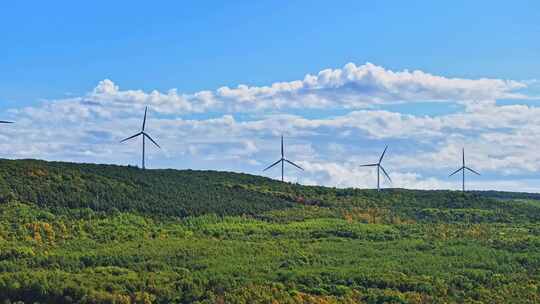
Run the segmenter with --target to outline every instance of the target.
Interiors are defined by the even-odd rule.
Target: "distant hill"
[[[518,192],[496,191],[472,191],[472,193],[482,196],[487,197],[505,200],[519,199],[524,200],[540,200],[540,193],[534,193]]]
[[[260,176],[227,172],[183,170],[141,170],[135,167],[125,166],[52,162],[36,160],[0,160],[0,203],[15,200],[50,208],[89,208],[99,211],[115,210],[132,211],[148,214],[184,217],[213,213],[219,215],[257,215],[268,211],[285,209],[303,205],[312,205],[324,207],[383,207],[414,218],[422,218],[431,209],[453,209],[490,210],[506,210],[507,215],[514,214],[510,212],[519,206],[517,214],[524,217],[522,208],[533,208],[528,204],[517,205],[499,201],[502,199],[539,199],[540,194],[498,192],[494,191],[463,193],[455,191],[429,191],[394,189],[386,189],[382,194],[372,190],[342,189],[284,183]]]
[[[107,210],[116,209],[177,216],[197,215],[206,213],[227,214],[252,214],[270,210],[290,207],[291,203],[271,195],[239,187],[231,191],[233,184],[251,184],[272,186],[275,182],[266,178],[242,174],[210,171],[148,170],[143,171],[135,167],[57,162],[50,162],[35,160],[0,160],[0,201],[16,200],[34,203],[40,206],[75,208],[87,207],[96,210]]]

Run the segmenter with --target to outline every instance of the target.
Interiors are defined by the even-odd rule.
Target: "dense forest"
[[[243,174],[211,171],[145,170],[121,166],[48,162],[32,160],[0,160],[0,301],[7,303],[540,303],[540,199],[537,194],[494,192],[423,191],[392,189],[382,191],[318,187],[278,182],[267,178]]]

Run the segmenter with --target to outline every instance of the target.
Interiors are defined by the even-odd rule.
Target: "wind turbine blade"
[[[387,150],[388,146],[386,146],[379,160],[379,164],[382,162],[383,158],[384,157]]]
[[[5,124],[11,124],[14,122],[6,121],[0,121],[0,123]]]
[[[162,148],[157,143],[151,136],[146,133],[143,132],[142,134],[150,140],[159,148]]]
[[[142,129],[143,133],[145,131],[145,127],[147,116],[147,112],[148,108],[146,105],[145,112],[143,122]]]
[[[283,159],[284,156],[284,149],[283,134],[281,137],[281,155]]]
[[[474,170],[468,167],[466,167],[464,168],[478,175],[482,175],[481,174]]]
[[[285,160],[286,162],[294,166],[303,171],[304,171],[304,169],[298,165],[294,163],[293,162],[286,159]]]
[[[459,169],[455,171],[451,174],[448,176],[450,177],[456,174],[462,170],[464,170],[464,167],[463,167],[459,168]]]
[[[465,166],[465,156],[464,147],[462,150],[462,162],[464,168]]]
[[[122,143],[126,141],[141,135],[142,134],[144,133],[140,132],[134,135],[124,139],[121,141],[119,142]]]
[[[281,159],[277,161],[263,170],[264,171],[265,171],[275,166],[281,162],[283,160]]]
[[[385,167],[380,166],[380,167],[384,174],[388,179],[391,183],[392,181],[392,180],[384,168]]]
[[[380,165],[378,164],[367,164],[363,165],[360,165],[360,167],[372,167]]]

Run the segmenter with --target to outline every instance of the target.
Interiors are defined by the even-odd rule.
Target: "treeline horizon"
[[[279,180],[267,176],[237,171],[227,170],[199,169],[183,168],[174,168],[170,167],[160,168],[148,168],[142,169],[136,165],[126,164],[106,163],[78,161],[73,161],[51,160],[35,158],[20,158],[16,159],[4,158],[0,158],[0,161],[27,162],[34,162],[37,164],[42,163],[46,164],[71,165],[96,166],[115,167],[135,169],[143,171],[189,171],[211,172],[237,174],[265,178],[273,181],[280,182]],[[521,198],[540,199],[540,192],[512,191],[489,189],[473,189],[465,191],[467,192],[489,197],[497,197],[502,199]],[[419,189],[415,188],[389,187],[381,188],[381,191],[398,190],[427,191],[461,191],[458,187],[454,188]],[[308,185],[300,183],[296,181],[285,181],[284,183],[301,185],[307,187],[320,187],[341,189],[370,190],[376,189],[376,187],[371,188],[345,187],[322,185]]]

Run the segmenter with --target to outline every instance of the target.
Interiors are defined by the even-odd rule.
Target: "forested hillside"
[[[538,213],[526,211],[534,207],[527,203],[509,203],[501,199],[535,198],[535,194],[498,192],[474,192],[466,195],[453,191],[421,191],[397,189],[388,189],[379,194],[374,190],[340,189],[283,183],[263,177],[244,174],[213,171],[173,170],[141,170],[135,167],[54,162],[34,160],[0,160],[0,202],[19,201],[54,209],[65,209],[89,208],[95,211],[131,211],[148,215],[182,217],[207,214],[228,215],[259,215],[267,211],[296,207],[306,205],[334,208],[374,207],[387,209],[393,213],[421,220],[438,220],[439,216],[452,217],[469,216],[472,222],[486,216],[498,221],[510,221],[514,216],[538,221]]]
[[[540,303],[540,201],[535,200],[536,195],[493,192],[420,191],[396,189],[382,191],[313,187],[284,183],[252,175],[211,171],[141,170],[133,167],[49,162],[30,160],[0,160],[0,301],[32,303]]]
[[[209,213],[224,215],[253,214],[269,210],[289,207],[291,204],[286,201],[267,194],[237,186],[232,192],[231,187],[237,184],[254,184],[262,186],[276,184],[265,178],[247,175],[207,171],[141,170],[135,167],[127,167],[107,165],[80,164],[26,160],[18,161],[0,160],[0,200],[4,201],[15,200],[33,203],[43,207],[87,208],[109,211],[115,209],[125,211],[135,211],[149,214],[179,216],[197,215]]]

